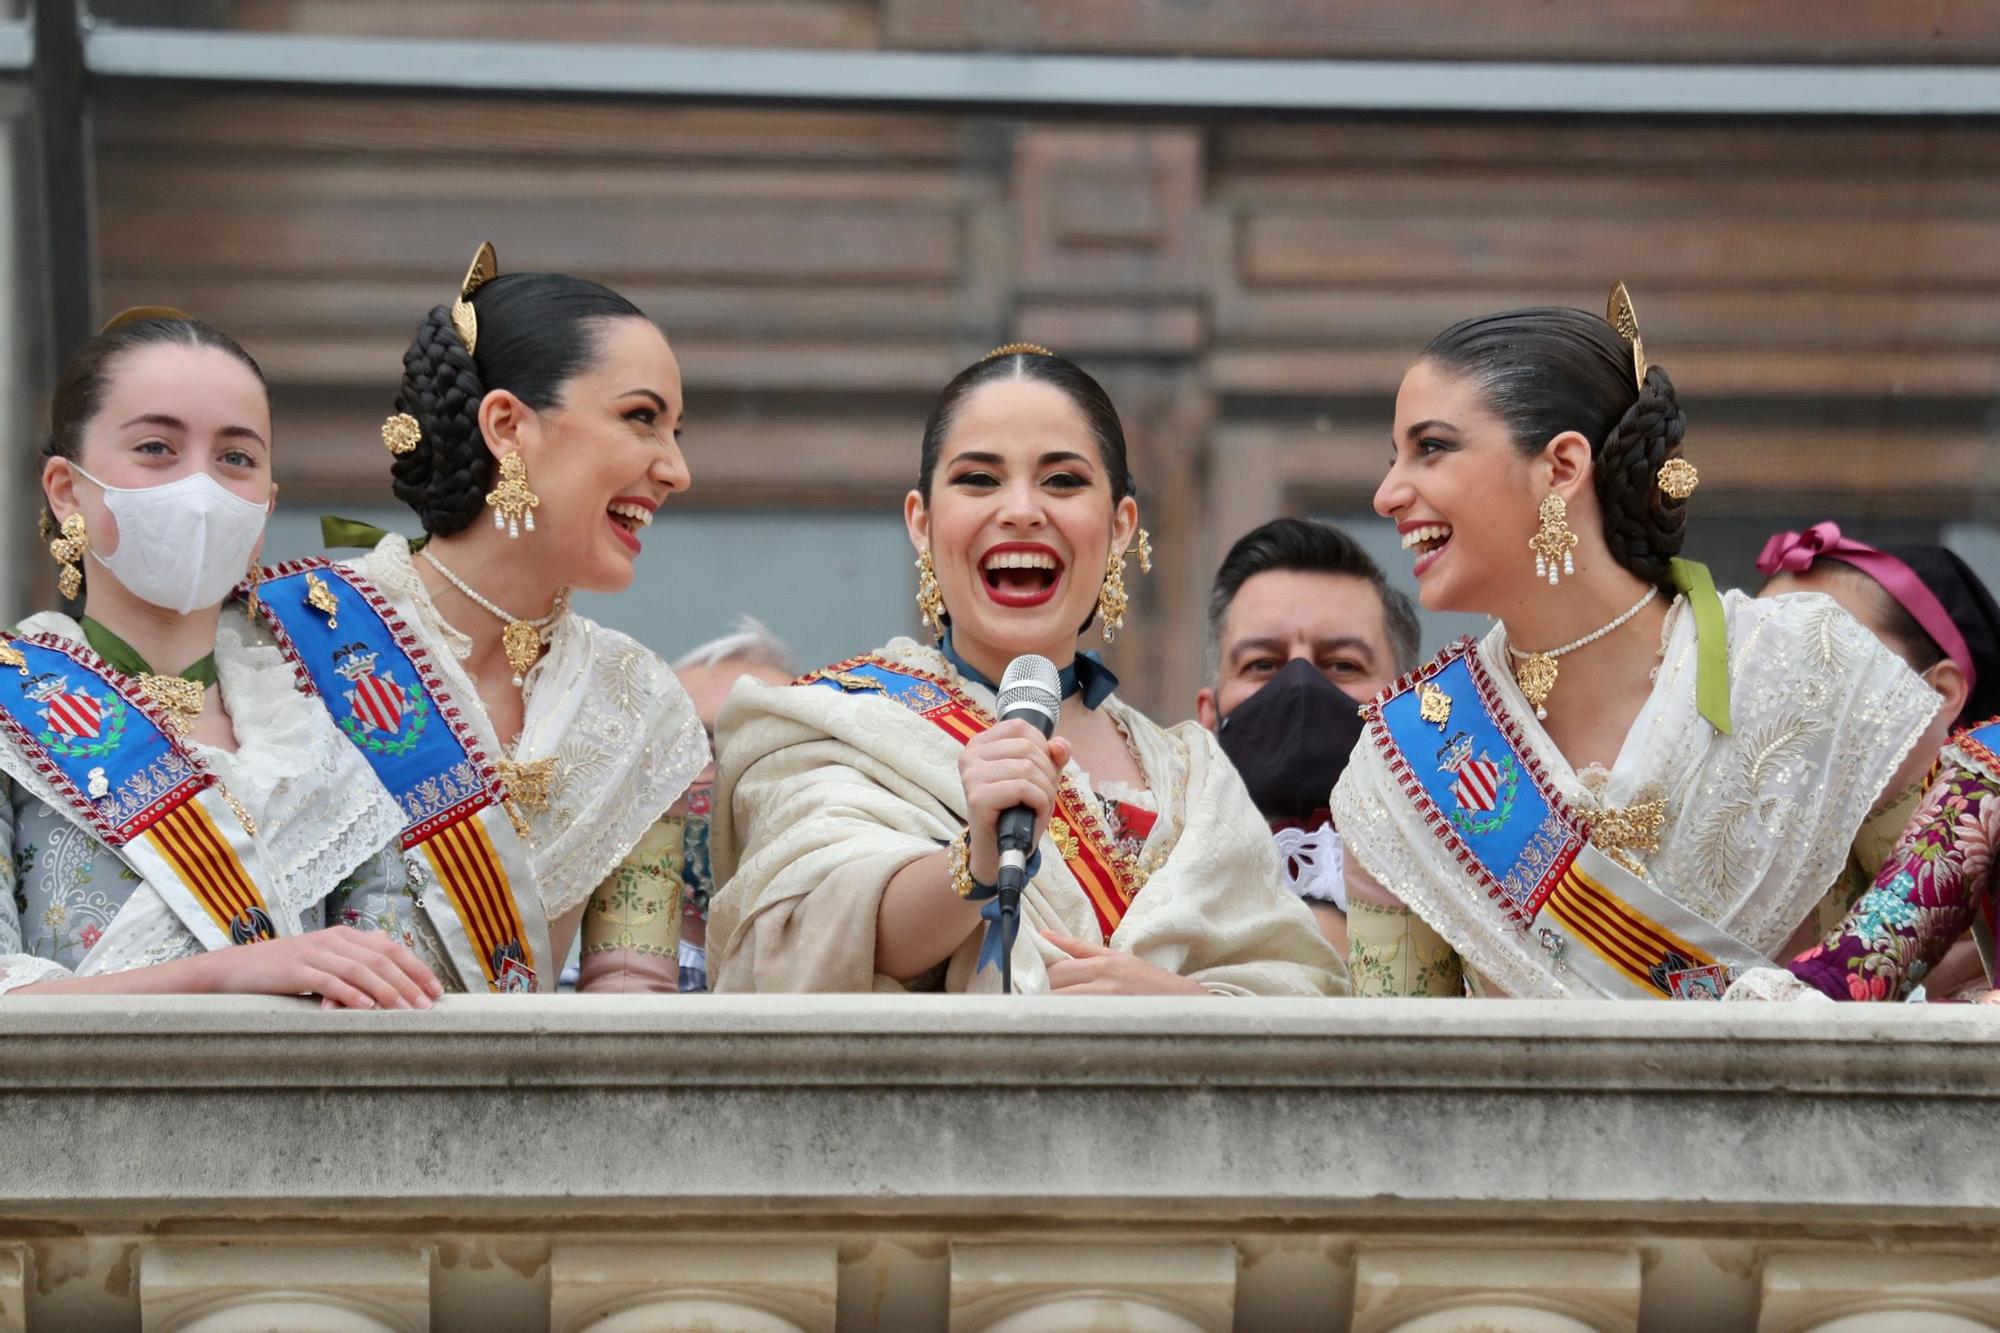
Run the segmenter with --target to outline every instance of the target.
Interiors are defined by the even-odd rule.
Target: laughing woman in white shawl
[[[583,933],[582,989],[675,991],[684,829],[676,805],[709,758],[703,725],[666,663],[640,644],[569,609],[571,590],[619,591],[631,584],[644,530],[661,504],[691,482],[679,444],[683,401],[679,366],[661,331],[631,302],[594,282],[552,272],[499,275],[491,246],[482,246],[455,302],[433,307],[406,353],[397,410],[382,426],[396,495],[414,508],[428,537],[418,542],[371,532],[373,550],[339,569],[341,583],[381,602],[385,620],[462,724],[473,773],[491,769],[504,793],[505,819],[485,819],[475,840],[410,858],[413,879],[403,890],[350,895],[336,903],[341,918],[403,937],[464,989],[552,989],[571,944]],[[352,736],[379,755],[411,725],[398,679],[379,710],[358,687]],[[411,787],[403,801],[413,820],[406,846],[427,831],[432,788]],[[452,879],[468,855],[485,859],[500,872]],[[342,673],[382,680],[350,651]],[[329,520],[328,539],[338,545],[357,534]]]
[[[269,396],[256,362],[225,334],[177,312],[151,307],[121,316],[76,351],[55,386],[42,476],[60,592],[83,601],[79,618],[43,611],[0,639],[0,817],[9,842],[0,899],[0,990],[33,994],[208,992],[321,995],[327,1005],[361,1008],[426,1007],[440,984],[402,944],[349,929],[320,930],[330,892],[400,879],[397,806],[232,590],[253,568],[274,494]]]
[[[1467,320],[1439,335],[1404,379],[1397,399],[1392,468],[1375,496],[1376,511],[1398,522],[1427,608],[1488,613],[1499,621],[1482,641],[1462,640],[1369,706],[1364,738],[1334,792],[1333,806],[1346,846],[1356,993],[1711,999],[1811,926],[1819,900],[1839,883],[1850,846],[1876,811],[1895,821],[1903,788],[1920,779],[1932,756],[1914,751],[1940,698],[1893,653],[1825,596],[1718,597],[1704,568],[1678,559],[1695,469],[1680,454],[1685,422],[1666,373],[1647,359],[1622,284],[1608,318],[1544,307]]]
[[[1101,387],[1072,363],[1036,347],[1008,346],[963,372],[945,388],[924,432],[918,486],[906,499],[906,526],[919,555],[919,604],[941,641],[935,649],[904,639],[783,688],[740,683],[719,723],[720,772],[710,834],[718,892],[710,907],[711,972],[720,991],[998,990],[996,823],[1003,810],[1026,804],[1037,813],[1037,847],[1021,906],[1023,925],[1009,958],[1017,991],[1324,995],[1339,987],[1339,963],[1300,902],[1284,890],[1266,826],[1210,734],[1191,723],[1164,729],[1116,698],[1110,672],[1076,645],[1094,619],[1110,640],[1127,611],[1123,576],[1128,548],[1148,563],[1120,421]],[[994,723],[994,679],[1024,653],[1059,664],[1064,698],[1052,740],[1019,721]]]

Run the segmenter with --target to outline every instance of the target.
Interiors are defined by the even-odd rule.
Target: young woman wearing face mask
[[[462,715],[465,768],[447,751],[441,775],[395,771],[414,714],[394,706],[356,708],[356,744],[367,744],[410,817],[405,842],[425,841],[404,889],[341,895],[337,917],[412,938],[454,985],[470,989],[552,989],[571,943],[583,932],[582,989],[675,990],[683,830],[676,805],[709,758],[703,727],[668,666],[645,647],[570,610],[570,590],[618,591],[631,584],[643,534],[660,505],[690,483],[679,442],[683,398],[679,365],[660,330],[628,301],[598,284],[556,273],[497,274],[491,246],[482,247],[456,301],[432,309],[405,354],[403,386],[383,431],[395,493],[415,510],[427,539],[380,535],[370,553],[337,569],[341,582],[378,598],[397,643],[381,647],[371,678],[399,651],[411,653]],[[438,847],[431,820],[451,818],[460,793],[455,773],[489,797],[469,840]]]
[[[402,944],[349,929],[321,930],[324,898],[341,883],[380,883],[399,875],[397,808],[284,658],[229,595],[253,568],[274,494],[269,396],[257,364],[229,337],[178,312],[154,308],[121,316],[74,354],[55,387],[42,477],[61,591],[82,601],[81,618],[37,613],[0,640],[0,760],[13,889],[0,898],[0,990],[36,993],[221,991],[321,995],[330,1006],[427,1007],[439,983]]]
[[[1374,500],[1411,549],[1425,607],[1490,613],[1499,621],[1483,641],[1457,644],[1371,706],[1364,739],[1334,792],[1334,811],[1346,845],[1353,980],[1357,993],[1460,994],[1465,980],[1476,993],[1537,997],[1714,998],[1785,945],[1839,881],[1849,847],[1867,820],[1922,774],[1931,757],[1914,751],[1940,700],[1894,655],[1829,599],[1718,597],[1704,569],[1678,559],[1694,469],[1680,455],[1685,422],[1666,371],[1649,363],[1621,285],[1608,318],[1546,307],[1467,320],[1436,337],[1402,383],[1396,407],[1393,463]]]
[[[711,847],[718,883],[709,925],[711,976],[720,991],[999,990],[996,825],[1003,811],[1026,804],[1037,816],[1037,841],[1010,961],[1015,989],[1073,994],[1324,994],[1335,989],[1337,962],[1303,906],[1282,889],[1267,828],[1211,736],[1192,723],[1166,730],[1117,700],[1114,677],[1076,642],[1094,620],[1109,639],[1124,621],[1126,553],[1145,549],[1120,420],[1100,386],[1072,363],[1038,348],[1008,346],[962,372],[945,388],[925,428],[917,487],[905,500],[906,525],[919,557],[919,605],[939,639],[936,648],[901,639],[784,688],[739,684],[722,716]],[[1060,668],[1064,699],[1052,740],[1020,721],[994,723],[995,681],[1022,654],[1039,654]]]
[[[1983,583],[1956,554],[1941,546],[1915,543],[1876,548],[1855,540],[1828,522],[1771,537],[1757,564],[1767,579],[1762,598],[1816,591],[1832,598],[1907,662],[1944,700],[1917,753],[1943,755],[1927,790],[1912,787],[1891,808],[1907,820],[1871,846],[1858,841],[1848,867],[1849,893],[1824,903],[1819,922],[1822,941],[1787,964],[1791,976],[1759,974],[1732,997],[1815,995],[1861,1000],[1904,999],[1920,982],[1933,999],[1990,988],[1993,900],[1987,851],[2000,827],[2000,768],[1992,761],[1994,738],[1975,724],[2000,712],[2000,611]],[[1984,939],[1965,938],[1968,925]]]

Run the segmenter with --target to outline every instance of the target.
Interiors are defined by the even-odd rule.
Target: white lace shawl
[[[824,686],[773,687],[746,680],[735,687],[717,727],[722,750],[710,830],[717,884],[708,931],[711,984],[720,991],[855,991],[904,989],[874,969],[876,926],[883,890],[902,866],[939,850],[962,830],[966,816],[957,764],[961,745],[931,722],[874,693],[849,694]],[[1211,734],[1191,723],[1164,729],[1113,696],[1102,705],[1130,739],[1160,815],[1139,855],[1155,868],[1114,932],[1109,944],[1225,994],[1314,995],[1345,991],[1344,969],[1303,905],[1282,888],[1270,832]],[[1017,991],[1046,991],[1047,965],[1066,956],[1039,935],[1044,929],[1091,940],[1101,928],[1084,891],[1045,835],[1041,868],[1024,892],[1012,967]],[[983,926],[950,959],[942,980],[947,991],[998,991],[998,969],[976,970]],[[880,652],[936,675],[952,674],[941,654],[899,638]],[[969,695],[990,710],[994,697],[977,683],[961,682]]]
[[[1508,666],[1504,626],[1496,625],[1476,648],[1498,695],[1554,786],[1576,809],[1621,808],[1663,796],[1669,803],[1660,851],[1646,860],[1647,879],[1678,902],[1767,954],[1780,947],[1841,871],[1850,844],[1941,704],[1936,692],[1830,599],[1813,593],[1757,601],[1735,590],[1723,596],[1729,646],[1733,735],[1723,735],[1698,714],[1694,618],[1678,599],[1671,611],[1657,684],[1636,719],[1601,790],[1589,790],[1542,730]],[[1562,998],[1570,992],[1540,962],[1539,946],[1509,925],[1484,891],[1466,876],[1401,792],[1372,736],[1364,736],[1333,794],[1333,809],[1348,855],[1442,935],[1471,967],[1506,994]]]
[[[586,900],[709,762],[706,734],[687,695],[664,661],[634,640],[572,611],[555,624],[547,651],[524,679],[525,724],[511,755],[500,744],[475,687],[461,665],[471,640],[441,617],[415,567],[406,539],[391,534],[366,555],[349,562],[380,589],[410,626],[423,637],[449,689],[464,705],[470,725],[491,756],[525,763],[553,755],[557,761],[549,809],[527,814],[529,857],[547,916],[552,921]]]
[[[196,743],[191,748],[242,804],[256,826],[254,841],[271,882],[259,884],[270,903],[296,924],[359,867],[397,840],[404,820],[398,806],[321,704],[296,690],[294,669],[277,647],[236,608],[225,609],[216,641],[217,684],[239,744],[235,753]],[[139,884],[85,960],[81,974],[108,974],[199,953],[202,947],[151,885]],[[48,959],[12,956],[0,960],[0,991],[70,973]],[[39,613],[20,623],[19,633],[54,635],[86,643],[80,624],[59,613]],[[7,774],[53,810],[64,811],[67,804],[39,777],[10,763]]]

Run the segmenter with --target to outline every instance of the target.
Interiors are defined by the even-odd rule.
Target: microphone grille
[[[998,712],[1003,716],[1018,704],[1030,704],[1040,707],[1052,717],[1060,713],[1061,691],[1059,673],[1050,660],[1037,654],[1025,654],[1012,659],[1002,676],[997,702]]]

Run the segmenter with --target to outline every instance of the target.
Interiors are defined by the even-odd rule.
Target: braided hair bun
[[[426,532],[443,537],[463,531],[482,512],[498,463],[479,426],[480,408],[488,391],[507,390],[537,412],[560,404],[565,383],[596,361],[603,324],[610,319],[646,317],[634,304],[599,284],[564,274],[518,273],[487,280],[471,298],[479,321],[475,355],[454,329],[448,304],[431,308],[404,355],[404,373],[394,410],[415,417],[422,433],[413,450],[395,457],[391,467],[393,493],[415,511]]]
[[[1617,562],[1645,581],[1663,585],[1668,581],[1670,560],[1680,553],[1685,539],[1687,504],[1662,492],[1658,484],[1659,471],[1668,460],[1680,456],[1686,421],[1666,371],[1653,365],[1635,401],[1603,440],[1595,459],[1595,485],[1603,513],[1607,545]]]
[[[1657,365],[1648,368],[1643,386],[1635,385],[1632,346],[1604,319],[1585,311],[1556,307],[1533,307],[1464,320],[1439,334],[1426,349],[1424,359],[1447,372],[1472,378],[1489,407],[1507,424],[1518,451],[1532,457],[1563,432],[1578,431],[1592,442],[1595,483],[1609,552],[1621,566],[1648,583],[1667,587],[1671,560],[1680,553],[1685,539],[1686,503],[1660,491],[1657,478],[1666,461],[1680,456],[1686,422],[1668,374]]]
[[[427,533],[444,536],[464,530],[480,512],[495,463],[479,428],[478,415],[485,393],[475,361],[452,326],[449,305],[438,305],[429,312],[404,356],[404,377],[395,408],[417,419],[422,435],[415,449],[394,459],[391,468],[393,493],[414,509]]]

